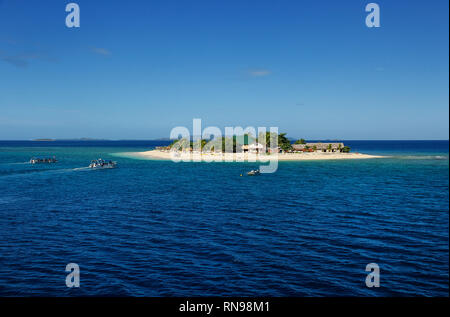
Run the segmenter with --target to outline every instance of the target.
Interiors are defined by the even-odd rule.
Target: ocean
[[[165,161],[135,159],[123,156],[124,152],[145,151],[168,142],[158,141],[0,141],[0,296],[324,296],[449,296],[449,141],[343,141],[356,152],[390,156],[386,158],[362,160],[280,162],[277,173],[248,177],[239,175],[258,166],[254,163],[176,163]],[[366,287],[366,266],[374,262],[380,267],[380,287]],[[66,287],[67,263],[77,263],[80,269],[80,287]],[[118,161],[118,169],[92,170],[85,168],[96,158]],[[54,156],[60,161],[55,164],[33,166],[27,163],[31,157]]]

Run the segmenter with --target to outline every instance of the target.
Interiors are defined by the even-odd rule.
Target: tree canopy
[[[278,143],[278,147],[285,151],[291,150],[292,146],[290,140],[286,137],[286,133],[282,133],[266,132],[264,136],[264,134],[259,135],[258,140],[253,136],[249,134],[239,135],[241,136],[225,137],[221,137],[223,138],[208,141],[201,139],[201,149],[203,149],[208,143],[207,150],[212,150],[217,151],[221,148],[222,151],[225,152],[226,146],[232,144],[233,152],[237,152],[237,149],[243,145],[247,145],[257,141],[257,142],[261,143],[265,143],[267,149],[273,144],[276,139]],[[169,145],[169,149],[175,147],[178,149],[184,148],[182,149],[194,148],[194,143],[186,138],[175,140]]]

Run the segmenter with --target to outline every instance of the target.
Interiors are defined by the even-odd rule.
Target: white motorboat
[[[116,168],[117,166],[117,162],[111,161],[107,161],[100,158],[101,159],[93,160],[89,166],[89,168],[94,169],[105,169]]]

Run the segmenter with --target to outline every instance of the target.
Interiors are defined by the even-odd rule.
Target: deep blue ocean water
[[[449,296],[449,141],[344,141],[356,152],[390,155],[389,158],[361,160],[280,162],[278,172],[257,177],[239,177],[242,173],[258,166],[254,163],[175,163],[168,161],[142,160],[124,157],[120,153],[147,150],[163,142],[143,141],[60,141],[54,142],[0,141],[0,296],[208,296],[212,295],[251,296]],[[67,288],[65,266],[69,263],[78,263],[81,271],[80,288]],[[381,273],[379,288],[367,288],[365,267],[369,263],[378,263]],[[118,161],[119,168],[111,170],[90,170],[85,168],[91,160],[99,157]],[[60,160],[57,164],[32,166],[26,163],[32,156],[54,156]]]

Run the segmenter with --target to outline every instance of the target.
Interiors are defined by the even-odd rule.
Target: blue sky
[[[168,137],[171,129],[178,125],[191,127],[193,118],[202,118],[204,126],[276,126],[290,136],[312,139],[449,139],[449,82],[448,1],[421,1],[401,0],[377,1],[381,10],[381,28],[366,28],[364,6],[371,1],[283,1],[210,0],[206,1],[145,1],[77,0],[81,10],[81,27],[69,29],[65,25],[65,5],[70,1],[0,0],[0,139],[63,138],[86,137],[120,139],[144,139]]]

